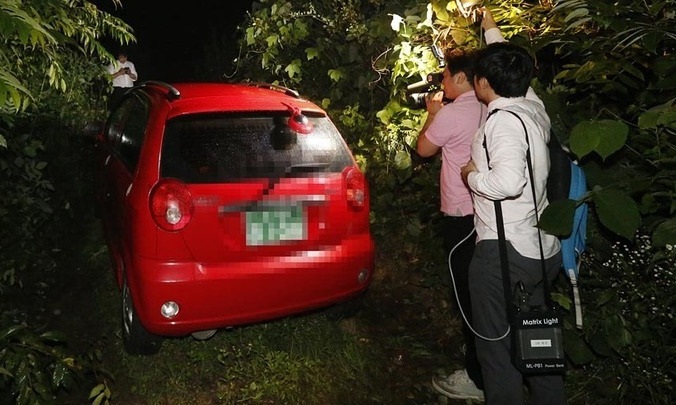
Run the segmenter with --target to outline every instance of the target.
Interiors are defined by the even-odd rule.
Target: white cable
[[[459,298],[455,281],[452,269],[451,261],[451,257],[455,250],[457,248],[474,234],[474,227],[470,233],[454,246],[449,253],[448,258],[448,266],[455,296],[459,309],[464,321],[468,326],[472,333],[478,337],[484,340],[491,341],[498,341],[503,339],[509,335],[511,329],[509,326],[506,332],[501,336],[496,338],[492,338],[486,337],[480,334],[474,330],[471,324],[468,320],[463,310],[462,305]]]

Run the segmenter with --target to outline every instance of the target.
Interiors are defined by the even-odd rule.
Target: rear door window
[[[308,117],[313,127],[309,134],[296,133],[287,126],[288,115],[269,113],[264,115],[221,114],[217,115],[194,115],[175,118],[167,123],[162,149],[161,164],[161,177],[173,177],[188,183],[205,183],[243,181],[247,179],[307,176],[316,174],[341,172],[344,168],[353,164],[351,155],[338,131],[330,120],[324,116]]]
[[[130,171],[134,171],[138,163],[141,147],[143,143],[149,115],[149,104],[147,100],[135,94],[125,99],[118,109],[114,111],[108,124],[106,131],[106,136],[111,147],[124,163]]]

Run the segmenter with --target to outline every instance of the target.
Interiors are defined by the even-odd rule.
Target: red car
[[[218,84],[196,83],[171,85],[159,82],[146,82],[130,90],[112,112],[95,143],[100,167],[97,196],[106,240],[122,296],[123,336],[125,349],[131,354],[151,354],[159,351],[162,336],[192,335],[199,339],[209,338],[220,328],[274,319],[350,300],[366,290],[372,278],[374,249],[369,224],[369,196],[367,183],[340,134],[324,110],[285,88],[267,84]]]

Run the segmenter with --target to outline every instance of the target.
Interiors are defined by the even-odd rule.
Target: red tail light
[[[353,209],[358,210],[364,208],[366,201],[366,188],[364,175],[356,168],[350,168],[346,175],[346,195],[348,203]]]
[[[150,210],[157,225],[161,228],[168,231],[177,231],[182,229],[190,222],[193,211],[192,197],[185,184],[175,179],[163,179],[155,185],[150,195]]]

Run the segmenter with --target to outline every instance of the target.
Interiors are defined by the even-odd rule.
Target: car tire
[[[143,327],[137,315],[129,288],[125,276],[122,291],[121,307],[122,321],[122,334],[125,351],[129,354],[134,355],[149,355],[156,354],[160,349],[162,342],[161,337],[150,333]]]

